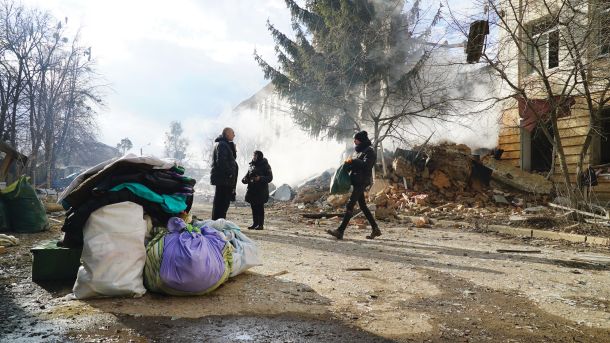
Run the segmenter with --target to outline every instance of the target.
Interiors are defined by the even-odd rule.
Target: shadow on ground
[[[120,322],[134,330],[144,337],[154,342],[212,342],[216,343],[249,341],[254,342],[394,342],[392,341],[344,324],[340,321],[331,318],[321,319],[311,319],[288,315],[280,316],[214,316],[196,319],[181,319],[173,320],[167,317],[135,318],[131,316],[123,316],[119,317]]]
[[[139,299],[121,298],[92,299],[84,301],[89,305],[101,311],[117,314],[152,316],[164,316],[186,318],[195,318],[207,316],[255,315],[259,314],[268,315],[280,315],[288,313],[310,315],[319,315],[327,313],[331,300],[318,294],[309,285],[294,282],[276,277],[250,272],[246,272],[231,279],[216,290],[210,294],[202,296],[182,297],[170,296],[148,292],[145,296]]]

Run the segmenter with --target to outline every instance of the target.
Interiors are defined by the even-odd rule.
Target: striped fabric
[[[163,256],[164,238],[168,231],[164,230],[156,235],[147,246],[147,255],[144,273],[144,284],[147,289],[152,292],[178,296],[183,296],[202,295],[207,294],[215,290],[227,281],[232,270],[233,260],[233,247],[228,241],[222,251],[225,264],[225,270],[218,282],[208,289],[200,292],[184,292],[175,290],[166,286],[161,279],[160,274],[160,269]]]

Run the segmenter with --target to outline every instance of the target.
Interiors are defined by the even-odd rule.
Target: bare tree
[[[58,21],[46,12],[22,6],[11,0],[1,0],[0,8],[0,136],[15,147],[29,154],[27,170],[35,182],[39,171],[45,175],[47,185],[50,186],[57,160],[68,156],[84,141],[93,140],[96,132],[95,109],[103,105],[101,93],[102,87],[95,72],[95,61],[91,59],[91,48],[85,48],[80,45],[78,33],[72,39],[66,37],[65,30],[66,21]]]
[[[481,54],[481,60],[488,65],[503,82],[505,93],[503,99],[506,113],[511,113],[511,109],[517,110],[521,117],[521,127],[531,130],[535,128],[544,135],[553,148],[553,159],[550,175],[554,173],[555,155],[560,168],[561,182],[572,202],[576,203],[582,194],[579,182],[585,161],[591,152],[591,144],[602,136],[601,124],[602,114],[610,100],[610,77],[608,55],[610,24],[610,1],[604,0],[585,1],[569,0],[482,0],[477,3],[481,9],[487,9],[488,13],[478,13],[477,18],[460,17],[452,12],[452,22],[465,36],[476,27],[476,22],[469,26],[475,19],[487,22],[490,34],[486,38],[486,43]],[[568,147],[571,151],[578,149],[576,154],[565,152]],[[595,162],[595,157],[591,156],[588,162]],[[576,128],[584,125],[585,131]],[[481,20],[483,14],[487,18]]]
[[[177,121],[170,122],[170,131],[165,133],[166,136],[165,141],[165,155],[168,157],[173,158],[180,162],[182,162],[187,156],[186,152],[189,144],[187,139],[183,135],[184,132],[181,123]]]
[[[130,139],[126,137],[126,138],[121,139],[121,141],[117,144],[116,148],[120,150],[123,155],[129,150],[133,147],[133,145]]]

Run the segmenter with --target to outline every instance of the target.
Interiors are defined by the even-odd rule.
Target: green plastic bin
[[[39,245],[32,248],[31,251],[33,257],[32,266],[32,281],[43,281],[76,280],[77,273],[80,265],[80,259],[83,248],[66,248],[57,246],[57,240],[53,240],[42,242]]]

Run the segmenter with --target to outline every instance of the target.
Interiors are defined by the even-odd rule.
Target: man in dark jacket
[[[253,224],[247,229],[263,230],[264,226],[264,204],[269,200],[269,188],[268,184],[273,181],[273,176],[272,171],[267,159],[263,155],[262,151],[255,151],[248,171],[242,180],[242,183],[247,184],[247,191],[245,197],[245,201],[251,204],[253,219]]]
[[[371,225],[372,229],[372,233],[365,238],[372,239],[381,235],[381,232],[372,214],[366,204],[364,192],[372,183],[372,169],[374,168],[376,160],[376,153],[374,149],[366,131],[360,131],[354,137],[354,142],[356,151],[354,157],[344,161],[351,166],[350,176],[353,189],[352,193],[346,207],[346,211],[343,220],[338,229],[334,230],[327,230],[327,233],[339,239],[343,239],[344,232],[349,222],[353,215],[353,211],[356,203],[358,203],[360,208]]]
[[[232,128],[225,128],[220,136],[215,139],[211,175],[211,184],[216,186],[213,204],[212,219],[216,220],[220,218],[225,218],[231,201],[235,201],[235,190],[237,181],[238,167],[236,160],[236,148],[233,142],[235,134]]]

